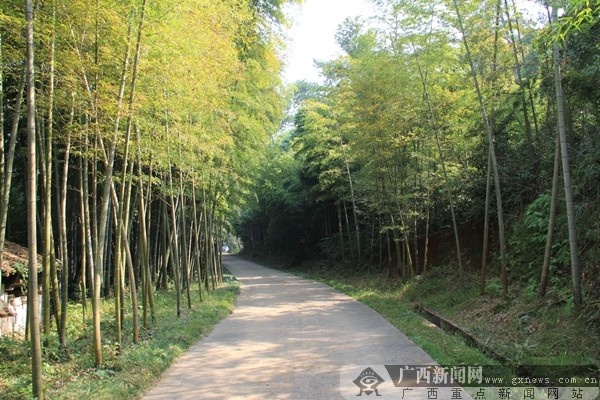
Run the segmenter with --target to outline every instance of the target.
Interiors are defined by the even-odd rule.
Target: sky
[[[288,47],[286,53],[286,66],[283,77],[286,83],[292,83],[298,80],[303,80],[315,82],[322,82],[318,68],[314,67],[313,60],[327,61],[335,58],[342,52],[335,40],[335,33],[339,25],[346,17],[363,16],[373,15],[374,11],[372,5],[366,0],[304,0],[301,5],[289,6],[287,12],[292,20],[292,26],[288,32]]]
[[[283,74],[284,82],[288,84],[301,80],[316,82],[322,82],[323,80],[319,73],[319,69],[314,66],[313,60],[327,61],[335,58],[343,52],[335,41],[335,34],[339,25],[348,17],[360,16],[367,17],[375,15],[375,10],[369,0],[304,0],[301,5],[288,6],[286,10],[287,15],[292,21],[292,25],[288,32],[287,49],[285,57],[286,67]],[[520,9],[532,17],[543,13],[541,7],[530,0],[519,0],[517,3]]]

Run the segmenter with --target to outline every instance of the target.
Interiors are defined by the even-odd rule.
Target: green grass
[[[157,323],[147,329],[141,328],[139,344],[131,344],[131,315],[126,314],[125,328],[123,333],[124,341],[121,354],[117,354],[115,344],[112,340],[114,330],[113,301],[103,301],[103,346],[104,366],[95,369],[91,349],[91,315],[83,321],[81,304],[69,304],[69,353],[67,357],[59,350],[55,335],[44,338],[44,378],[46,395],[51,399],[95,399],[138,398],[146,390],[156,383],[163,371],[180,355],[210,331],[215,324],[225,317],[233,310],[239,291],[239,284],[234,279],[226,279],[226,284],[199,303],[197,285],[192,294],[193,309],[183,308],[182,317],[176,318],[175,299],[174,291],[160,292],[156,294]],[[31,399],[31,371],[27,343],[14,340],[0,339],[0,399]]]
[[[599,322],[590,311],[595,307],[593,303],[579,311],[575,309],[570,301],[570,288],[552,288],[544,299],[539,299],[537,295],[537,286],[526,285],[512,282],[509,289],[509,297],[507,301],[502,300],[500,279],[496,277],[489,279],[486,286],[486,293],[480,297],[478,287],[478,278],[466,276],[460,279],[438,270],[431,275],[423,278],[419,283],[406,292],[404,299],[409,302],[417,302],[442,314],[485,341],[490,348],[509,359],[513,364],[528,365],[600,365],[600,345]],[[453,290],[443,290],[451,286]]]

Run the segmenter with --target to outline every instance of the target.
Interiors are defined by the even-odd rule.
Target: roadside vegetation
[[[92,335],[88,317],[83,319],[81,304],[69,304],[69,330],[67,334],[71,344],[67,353],[60,348],[56,335],[44,336],[42,340],[44,345],[43,384],[47,397],[54,399],[135,399],[152,386],[171,363],[189,347],[211,331],[213,326],[233,310],[239,291],[239,283],[225,274],[225,285],[205,297],[204,302],[195,304],[193,308],[184,310],[180,318],[173,318],[173,305],[177,296],[173,289],[156,293],[157,323],[141,330],[139,344],[123,343],[120,355],[116,343],[105,341],[103,347],[105,357],[103,365],[96,367],[89,343]],[[28,342],[3,338],[0,342],[0,399],[27,400],[32,399],[31,369]],[[102,301],[103,328],[108,332],[115,332],[115,319],[111,316],[114,305],[111,300]],[[125,313],[127,322],[123,328],[126,338],[131,336],[131,313]],[[193,293],[198,296],[196,288]]]

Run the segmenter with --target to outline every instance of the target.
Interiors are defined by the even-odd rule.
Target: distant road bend
[[[241,283],[241,292],[235,312],[216,326],[211,334],[196,344],[166,371],[158,385],[145,395],[144,400],[175,399],[311,399],[339,399],[340,372],[345,366],[397,364],[421,365],[435,363],[428,355],[382,317],[368,307],[325,285],[261,266],[234,256],[227,256],[223,261]]]

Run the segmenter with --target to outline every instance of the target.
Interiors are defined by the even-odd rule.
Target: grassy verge
[[[537,285],[526,285],[513,282],[510,288],[509,300],[504,301],[501,294],[502,286],[499,278],[493,277],[488,280],[484,296],[479,294],[477,277],[467,276],[460,279],[436,270],[406,291],[404,300],[411,303],[418,303],[436,310],[484,340],[489,347],[508,358],[513,364],[530,365],[600,365],[600,304],[589,303],[580,310],[574,308],[569,287],[552,287],[544,299],[538,298]]]
[[[236,280],[228,279],[226,285],[205,297],[204,303],[198,303],[198,287],[192,292],[193,308],[183,310],[181,318],[176,318],[174,291],[156,293],[157,322],[148,329],[141,329],[140,341],[137,345],[129,342],[131,335],[131,315],[127,315],[122,353],[117,355],[115,343],[111,341],[111,334],[114,329],[114,304],[111,300],[103,302],[103,342],[105,362],[102,368],[95,368],[91,350],[91,314],[84,321],[80,304],[69,304],[69,353],[67,357],[59,351],[55,336],[45,337],[44,356],[44,376],[46,395],[52,399],[96,399],[137,398],[155,383],[164,370],[189,347],[210,331],[215,324],[225,317],[233,310],[239,291],[239,285]],[[21,399],[31,399],[30,361],[27,343],[14,340],[0,339],[0,398]]]

